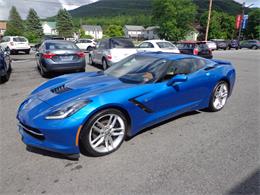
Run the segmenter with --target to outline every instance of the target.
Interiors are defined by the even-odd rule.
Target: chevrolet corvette
[[[82,150],[92,156],[100,156],[109,154],[117,150],[123,142],[127,136],[132,136],[144,129],[158,123],[184,113],[196,110],[207,109],[214,112],[219,111],[223,108],[231,94],[235,83],[235,70],[231,63],[223,60],[205,59],[197,56],[156,52],[134,54],[122,60],[104,71],[69,74],[54,78],[44,83],[33,91],[20,106],[17,114],[18,126],[23,142],[27,145],[68,155],[79,155]]]

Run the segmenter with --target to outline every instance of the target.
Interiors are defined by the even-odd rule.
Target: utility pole
[[[208,17],[206,31],[205,37],[205,41],[209,40],[208,39],[208,34],[210,23],[211,15],[212,5],[212,1],[214,0],[209,0],[209,8]]]
[[[241,18],[242,18],[240,23],[239,30],[238,41],[240,41],[241,37],[242,25],[244,17],[245,7],[245,2],[243,2],[242,7],[242,11]]]

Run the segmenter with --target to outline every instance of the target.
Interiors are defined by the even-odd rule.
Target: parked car
[[[177,45],[181,53],[186,54],[193,55],[197,55],[206,58],[211,59],[213,57],[212,52],[208,47],[207,43],[205,42],[189,41],[185,41],[187,42],[179,42]]]
[[[99,42],[94,50],[90,52],[89,57],[89,63],[92,64],[98,64],[102,65],[104,70],[123,59],[137,52],[137,51],[131,39],[126,38],[122,37],[116,37],[112,38],[104,39]]]
[[[247,41],[242,41],[240,45],[240,48],[257,49],[259,49],[260,47],[260,41],[258,40],[245,40]]]
[[[239,41],[237,40],[230,40],[228,47],[228,49],[232,49],[233,48],[237,50],[240,48]]]
[[[81,150],[92,156],[101,156],[109,154],[117,150],[126,138],[137,134],[143,129],[181,114],[195,110],[207,109],[213,112],[220,111],[225,105],[232,92],[235,81],[235,70],[231,63],[224,61],[207,59],[196,56],[158,52],[142,52],[127,57],[105,71],[92,72],[66,75],[52,79],[35,89],[21,105],[18,109],[17,118],[19,122],[19,131],[25,144],[60,153],[78,156]]]
[[[11,63],[10,52],[9,48],[7,48],[3,49],[0,45],[0,83],[3,83],[9,80],[10,75],[12,70]]]
[[[42,43],[35,55],[36,57],[37,67],[40,73],[43,77],[48,75],[48,73],[53,72],[63,72],[68,71],[70,72],[75,71],[79,71],[84,72],[85,70],[86,63],[85,62],[85,55],[74,43],[70,41],[58,40],[47,40]]]
[[[139,44],[137,48],[138,48],[138,52],[155,52],[160,51],[165,52],[176,53],[180,53],[179,49],[172,43],[168,41],[162,40],[148,40]]]
[[[93,50],[96,46],[96,42],[94,40],[90,39],[78,39],[80,40],[76,41],[76,45],[82,50],[88,51],[88,52]]]
[[[4,36],[1,41],[0,45],[3,49],[8,48],[10,49],[11,54],[17,54],[21,51],[27,53],[25,54],[29,54],[31,49],[28,41],[25,37],[21,36]]]
[[[221,49],[225,50],[228,49],[228,42],[223,39],[213,39],[212,41],[216,43],[217,47],[217,49],[215,50]]]
[[[207,41],[206,43],[209,49],[211,49],[211,51],[218,49],[217,48],[217,46],[215,42],[211,41]]]

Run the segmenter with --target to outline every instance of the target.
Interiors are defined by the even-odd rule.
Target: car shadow
[[[260,194],[260,169],[259,169],[254,172],[248,177],[244,180],[239,183],[235,186],[228,192],[225,194],[230,195],[243,195],[241,194],[248,195],[255,195]]]
[[[182,114],[166,120],[157,124],[153,125],[142,130],[133,136],[130,137],[129,135],[125,140],[128,141],[137,136],[146,132],[154,129],[168,123],[178,119],[181,118],[187,117],[193,115],[199,114],[203,111],[195,110],[197,111],[193,111]]]
[[[45,150],[38,148],[32,147],[34,146],[28,146],[27,144],[26,149],[26,150],[33,153],[43,155],[41,156],[45,156],[61,159],[68,160],[77,161],[79,160],[79,156],[81,155],[77,154],[72,154],[70,155],[58,153],[50,151]]]

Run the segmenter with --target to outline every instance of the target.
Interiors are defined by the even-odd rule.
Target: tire
[[[40,65],[39,67],[39,71],[41,76],[45,78],[48,76],[48,72],[44,71],[44,70]]]
[[[80,149],[88,155],[96,157],[106,155],[116,151],[121,145],[125,139],[126,135],[127,127],[127,121],[124,114],[120,111],[116,109],[105,109],[93,115],[83,127],[80,134]],[[111,124],[109,129],[108,124]]]
[[[257,50],[257,46],[252,46],[251,50],[252,49]]]
[[[224,81],[220,81],[214,88],[212,92],[209,104],[208,110],[212,112],[216,112],[221,110],[225,106],[227,99],[229,95],[229,88],[228,83]],[[221,86],[223,86],[222,90],[220,93],[219,90],[221,90]],[[219,100],[219,105],[218,103]],[[221,103],[220,101],[221,99]]]
[[[12,71],[11,62],[9,65],[9,69],[7,70],[6,75],[5,75],[1,77],[0,78],[0,83],[4,83],[8,81],[10,77]]]
[[[89,63],[90,65],[94,65],[94,63],[91,55],[89,55]]]
[[[90,46],[88,47],[87,47],[86,51],[90,52],[91,51],[94,49]]]
[[[29,49],[25,51],[26,54],[30,54],[30,49]]]
[[[107,62],[105,58],[103,58],[102,63],[103,70],[105,70],[109,67],[108,66]]]

